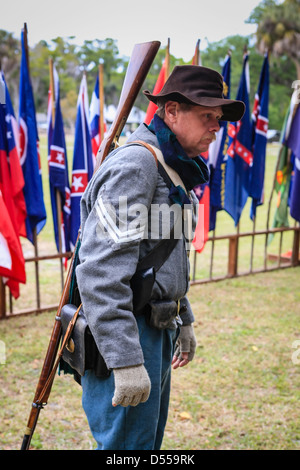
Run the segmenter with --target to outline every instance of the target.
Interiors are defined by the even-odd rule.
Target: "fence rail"
[[[300,244],[300,227],[298,223],[293,227],[287,227],[243,232],[217,236],[214,234],[207,240],[206,245],[202,253],[198,253],[194,250],[191,251],[191,286],[216,281],[286,268],[300,266],[299,252]],[[20,315],[36,314],[43,312],[56,310],[64,284],[65,271],[63,259],[70,259],[71,253],[59,253],[40,256],[32,256],[25,258],[26,265],[34,264],[34,272],[31,281],[34,285],[34,295],[31,291],[32,301],[30,308],[20,308],[22,305],[22,295],[19,300],[15,301],[12,297],[0,278],[0,320],[6,319]],[[59,278],[59,286],[52,297],[55,302],[46,304],[42,300],[49,288],[49,282],[44,288],[41,284],[40,275],[40,268],[43,263],[50,260],[57,260],[58,265],[54,275],[56,282]],[[239,269],[239,246],[243,238],[250,238],[249,251],[249,269],[245,270]],[[227,242],[227,262],[223,263],[225,258],[223,249],[222,265],[226,267],[224,274],[215,273],[214,269],[216,257],[215,252],[218,243],[223,243],[223,248]],[[262,258],[262,262],[260,268],[254,268],[254,263],[255,257],[254,253],[255,239],[260,236],[264,237],[264,254]],[[274,236],[279,233],[280,239],[277,253],[269,253],[268,246],[268,240],[270,235]],[[292,236],[290,250],[282,254],[282,241],[284,234],[289,232]],[[208,276],[199,273],[197,267],[200,260],[202,265],[206,257]]]
[[[196,274],[197,262],[202,255],[194,252],[192,267],[191,285],[223,280],[227,278],[231,278],[280,269],[290,267],[297,267],[300,263],[299,249],[300,247],[300,230],[299,223],[293,227],[286,227],[262,230],[225,235],[209,237],[207,243],[211,243],[211,249],[209,271],[209,276],[198,280]],[[228,244],[227,269],[226,273],[220,276],[214,276],[213,272],[214,254],[215,244],[222,240],[228,240]],[[251,247],[249,259],[249,270],[245,271],[238,271],[239,240],[246,237],[251,238]],[[254,253],[254,242],[256,236],[265,236],[264,252],[263,263],[261,267],[257,269],[253,269]],[[277,255],[268,253],[268,241],[269,235],[275,235],[277,232],[280,236],[280,241]],[[282,254],[282,237],[285,232],[291,232],[293,236],[291,249],[286,253]]]

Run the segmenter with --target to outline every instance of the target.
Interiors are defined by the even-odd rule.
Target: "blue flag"
[[[63,120],[60,105],[60,92],[58,74],[53,66],[53,71],[55,87],[55,114],[54,127],[51,119],[50,119],[48,131],[48,151],[49,179],[50,193],[53,217],[54,230],[56,245],[59,252],[59,230],[61,235],[61,252],[70,251],[70,235],[71,195],[69,183],[67,155],[64,130],[63,125]],[[50,96],[48,106],[52,106],[53,97]],[[58,212],[58,202],[60,205],[60,212]],[[61,219],[58,221],[59,213],[61,214]]]
[[[286,141],[286,145],[292,150],[293,154],[293,163],[292,180],[291,184],[289,197],[290,215],[296,220],[300,223],[300,108],[298,104],[293,118],[289,135]]]
[[[228,127],[228,132],[229,138],[227,154],[227,163],[225,179],[225,199],[224,208],[229,214],[237,225],[248,197],[249,191],[249,182],[250,168],[253,161],[252,150],[252,142],[250,116],[249,107],[249,69],[248,56],[247,53],[244,57],[242,73],[236,99],[244,102],[246,107],[245,112],[240,121],[236,122],[231,122]]]
[[[26,225],[26,237],[33,243],[33,232],[35,228],[38,235],[46,222],[46,212],[44,203],[39,148],[39,142],[36,121],[35,108],[33,95],[27,62],[24,40],[24,30],[21,34],[22,55],[21,60],[20,83],[19,127],[20,137],[20,157],[25,183],[23,191],[25,199],[27,212]]]
[[[89,119],[88,98],[86,77],[84,75],[81,82],[77,104],[77,112],[75,130],[75,135],[73,161],[71,196],[71,230],[70,237],[72,245],[75,246],[80,226],[80,203],[82,195],[87,185],[93,174],[93,164],[90,132],[89,125]]]
[[[99,73],[97,76],[94,90],[92,95],[89,112],[91,139],[92,150],[93,160],[94,165],[95,165],[98,152],[101,143],[104,137],[104,135],[101,135],[101,119],[103,119],[103,134],[105,134],[106,130],[106,126],[105,117],[100,117],[100,108],[99,85]],[[103,105],[104,110],[104,102]]]
[[[210,186],[210,219],[209,230],[214,230],[216,222],[216,213],[224,208],[224,190],[225,180],[226,158],[228,139],[227,129],[228,125],[228,121],[220,121],[220,129],[216,135],[216,140],[211,144],[209,148]],[[222,73],[223,79],[223,97],[229,99],[230,97],[230,83],[231,61],[230,55],[228,55],[225,60]]]
[[[90,120],[89,125],[90,123],[91,140],[93,159],[94,165],[96,160],[98,150],[101,142],[100,129],[100,111],[99,88],[99,73],[97,75],[95,86],[92,96],[91,101],[89,112],[90,112],[89,118]]]
[[[252,202],[250,212],[251,220],[256,216],[256,206],[263,204],[264,188],[265,160],[267,139],[268,123],[269,84],[269,65],[268,56],[266,53],[261,72],[258,88],[256,93],[252,115],[252,133],[253,145],[252,149],[253,155],[253,164],[250,171],[250,177],[249,196],[252,197]]]

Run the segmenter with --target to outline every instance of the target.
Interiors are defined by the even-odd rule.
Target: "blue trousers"
[[[114,377],[113,373],[107,378],[97,378],[92,371],[87,371],[82,379],[82,405],[87,417],[90,428],[97,445],[97,450],[160,450],[168,414],[170,390],[171,370],[171,363],[178,330],[159,330],[148,326],[143,315],[137,317],[140,336],[140,341],[144,355],[145,365],[151,381],[151,391],[148,401],[133,407],[112,406],[112,399],[114,392]]]

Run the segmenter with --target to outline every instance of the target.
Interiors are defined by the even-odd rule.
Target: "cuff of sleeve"
[[[105,357],[105,362],[108,368],[108,369],[112,369],[128,367],[140,365],[144,363],[144,359],[142,350],[139,350],[134,353],[118,355],[117,357]]]
[[[190,303],[187,297],[183,297],[180,301],[180,310],[179,312],[183,325],[188,325],[194,322],[195,320]]]

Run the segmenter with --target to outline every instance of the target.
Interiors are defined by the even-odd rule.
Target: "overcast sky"
[[[254,7],[261,2],[257,0],[182,0],[51,0],[47,2],[41,0],[7,0],[0,10],[0,28],[13,33],[19,38],[24,22],[27,22],[29,47],[43,39],[49,41],[58,36],[66,37],[75,36],[75,43],[80,44],[86,39],[103,39],[110,37],[118,41],[118,47],[121,54],[129,57],[135,44],[146,41],[159,40],[164,47],[170,37],[170,52],[176,57],[183,57],[186,61],[192,58],[197,40],[201,40],[200,50],[204,49],[207,41],[212,42],[217,41],[234,34],[247,35],[255,32],[256,26],[244,24]]]

